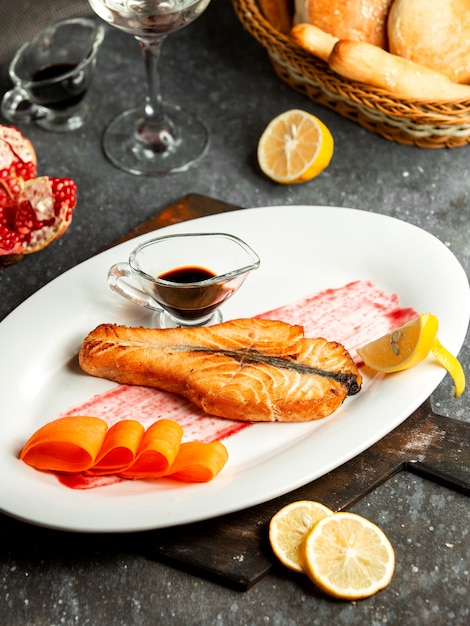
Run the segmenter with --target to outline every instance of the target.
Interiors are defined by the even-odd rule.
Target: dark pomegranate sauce
[[[209,281],[218,275],[205,267],[193,266],[185,266],[169,270],[156,278],[174,283],[173,285],[166,285],[159,283],[154,285],[154,297],[169,313],[182,320],[192,320],[209,316],[234,291],[223,282],[215,283]]]
[[[45,66],[36,71],[33,76],[33,81],[37,82],[53,80],[55,81],[48,84],[40,85],[33,88],[33,92],[38,103],[56,110],[66,109],[76,105],[81,101],[85,94],[88,84],[88,78],[86,72],[82,71],[67,77],[62,80],[55,80],[66,74],[71,73],[77,65],[68,63],[59,63]]]
[[[158,276],[159,279],[180,283],[192,283],[210,279],[215,277],[218,275],[210,270],[203,267],[193,266],[186,266],[184,267],[176,268],[168,271]]]

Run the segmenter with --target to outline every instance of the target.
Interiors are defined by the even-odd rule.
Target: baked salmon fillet
[[[293,325],[279,321],[251,318],[233,320],[209,327],[162,329],[153,329],[107,324],[100,325],[85,338],[79,353],[79,365],[88,374],[120,383],[153,387],[183,396],[211,415],[245,421],[275,421],[292,422],[313,420],[329,416],[342,404],[346,397],[360,391],[362,382],[361,375],[348,351],[341,344],[321,338],[305,338],[302,326]]]

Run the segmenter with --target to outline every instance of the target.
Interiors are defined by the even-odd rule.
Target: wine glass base
[[[194,114],[179,107],[166,105],[164,111],[177,131],[177,140],[166,150],[159,152],[146,147],[137,140],[137,130],[142,123],[144,116],[141,108],[132,109],[124,112],[111,121],[105,130],[103,137],[103,150],[108,159],[117,167],[125,171],[136,175],[155,176],[185,171],[190,167],[203,155],[207,148],[209,140],[208,132],[205,126]]]

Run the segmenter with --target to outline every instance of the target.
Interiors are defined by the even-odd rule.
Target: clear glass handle
[[[3,115],[9,122],[20,122],[27,123],[47,116],[48,110],[31,102],[27,91],[19,86],[17,86],[5,93],[2,100],[1,109]]]
[[[122,262],[116,264],[111,267],[108,273],[108,284],[111,289],[135,304],[162,313],[162,309],[156,305],[153,299],[146,292],[130,283],[135,281],[130,265],[126,262]]]

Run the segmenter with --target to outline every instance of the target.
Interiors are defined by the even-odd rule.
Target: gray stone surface
[[[211,143],[207,155],[187,173],[147,180],[116,170],[102,155],[100,141],[104,126],[118,111],[143,101],[146,92],[140,51],[131,37],[110,29],[100,55],[89,99],[94,113],[83,130],[64,136],[49,134],[33,126],[21,127],[37,148],[39,173],[73,177],[79,186],[79,199],[72,226],[62,239],[47,249],[0,272],[0,320],[50,280],[100,250],[187,192],[205,194],[245,207],[304,204],[351,207],[397,217],[431,232],[449,247],[470,275],[470,207],[469,148],[425,150],[386,141],[297,94],[275,76],[265,51],[241,27],[228,0],[213,0],[206,13],[195,23],[167,40],[161,60],[166,99],[196,110],[211,128]],[[278,567],[246,593],[234,591],[155,562],[138,553],[133,535],[75,535],[34,528],[0,515],[0,623],[8,625],[127,625],[136,624],[241,625],[354,624],[461,625],[469,623],[468,579],[469,575],[468,501],[466,497],[407,474],[399,474],[353,507],[379,524],[391,537],[397,552],[397,570],[390,587],[370,599],[355,603],[332,601],[319,594],[305,578]],[[261,175],[255,158],[258,138],[269,121],[280,112],[297,107],[316,113],[331,129],[335,139],[335,155],[328,169],[312,182],[296,186],[279,186]],[[469,391],[453,400],[450,381],[447,376],[431,398],[436,413],[470,422]],[[468,335],[460,357],[469,376],[470,344]],[[3,92],[9,86],[3,66],[0,85]]]

